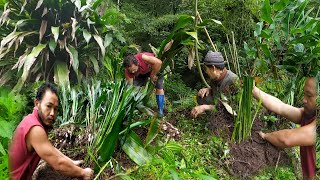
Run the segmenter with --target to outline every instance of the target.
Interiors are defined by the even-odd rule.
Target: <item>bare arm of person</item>
[[[203,88],[198,91],[198,96],[202,98],[209,95],[209,94],[212,89],[210,88]]]
[[[150,78],[153,79],[157,75],[161,68],[162,62],[161,60],[155,57],[146,55],[144,55],[143,53],[142,58],[146,63],[150,64],[152,69],[151,68]]]
[[[26,137],[26,141],[27,145],[32,147],[43,160],[44,160],[51,166],[56,170],[60,172],[65,175],[75,177],[82,177],[85,179],[91,179],[93,173],[92,169],[88,168],[83,169],[75,165],[73,161],[69,158],[68,158],[64,155],[58,150],[54,147],[52,145],[48,139],[47,135],[43,128],[39,126],[35,126],[30,129],[30,130]]]
[[[194,107],[191,112],[192,117],[196,118],[197,116],[206,111],[213,110],[214,108],[214,106],[212,105],[200,105],[195,107]]]
[[[269,133],[267,133],[259,132],[259,134],[262,138],[266,140],[275,146],[282,148],[292,147],[297,146],[310,146],[315,144],[316,140],[316,121],[315,119],[312,123],[308,124],[308,125],[293,129],[286,129]]]
[[[66,158],[71,160],[74,164],[78,166],[83,163],[83,160],[73,160],[62,153],[61,154],[61,150],[60,152],[56,147],[57,152],[62,156]]]
[[[262,100],[262,105],[267,109],[289,120],[294,123],[299,124],[301,120],[303,111],[303,108],[297,108],[284,103],[279,99],[275,97],[264,92],[255,86],[253,89],[253,96],[259,101],[261,98]]]
[[[126,73],[125,76],[126,80],[128,83],[128,84],[132,85],[133,83],[133,78],[129,77]]]

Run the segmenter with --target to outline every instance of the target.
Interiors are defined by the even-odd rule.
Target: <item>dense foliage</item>
[[[96,178],[107,178],[106,169],[112,169],[116,177],[127,179],[134,176],[138,179],[234,179],[228,169],[230,164],[223,165],[223,161],[230,163],[230,151],[233,141],[216,136],[209,132],[206,119],[192,119],[189,115],[189,110],[197,104],[195,98],[198,88],[204,86],[206,76],[201,74],[201,61],[207,50],[222,51],[229,69],[236,72],[243,84],[238,96],[228,102],[239,115],[234,117],[233,138],[239,143],[250,136],[252,125],[256,116],[252,116],[255,110],[260,120],[271,128],[292,126],[273,114],[260,111],[256,103],[252,103],[252,89],[253,81],[263,90],[294,106],[303,106],[304,77],[319,74],[320,41],[319,0],[205,0],[201,1],[187,0],[129,0],[118,1],[86,0],[30,0],[0,0],[0,86],[7,86],[15,91],[0,90],[0,179],[8,179],[8,143],[17,124],[32,106],[31,98],[40,82],[46,81],[55,82],[59,86],[60,112],[55,124],[56,128],[71,124],[84,128],[83,133],[87,137],[85,163],[94,166]],[[122,59],[128,51],[150,51],[163,61],[159,76],[165,76],[166,109],[168,116],[161,119],[153,115],[153,87],[150,82],[145,88],[136,88],[124,83]],[[294,167],[280,167],[267,169],[257,175],[256,179],[295,179]],[[126,169],[113,157],[116,151],[124,152],[137,167]],[[317,166],[319,171],[320,157],[319,159],[320,146],[318,142],[317,147]],[[29,105],[23,96],[17,95],[17,91],[28,96]],[[170,120],[177,121],[177,129],[170,124]],[[146,137],[141,137],[140,131],[145,131]],[[294,152],[290,155],[294,158],[298,155]],[[200,76],[203,80],[200,84]]]

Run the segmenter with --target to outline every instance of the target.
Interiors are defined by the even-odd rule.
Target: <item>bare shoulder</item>
[[[35,136],[39,138],[43,137],[47,138],[47,135],[44,129],[40,126],[34,126],[32,127],[31,127],[29,131],[27,136],[31,136],[31,137]]]
[[[159,63],[163,62],[161,60],[154,56],[146,55],[147,54],[142,54],[142,59],[147,62],[151,64]]]

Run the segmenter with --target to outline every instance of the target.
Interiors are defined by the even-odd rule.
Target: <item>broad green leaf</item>
[[[12,121],[8,122],[3,120],[0,120],[0,137],[9,138],[10,140],[13,134],[14,125]]]
[[[89,57],[93,65],[94,69],[96,73],[99,73],[99,67],[97,59],[92,55],[89,55]]]
[[[87,43],[89,43],[90,40],[92,36],[86,29],[83,29],[83,36]]]
[[[195,50],[192,46],[192,48],[189,48],[188,51],[188,67],[191,71],[191,67],[192,68],[194,64],[195,54]]]
[[[271,17],[271,10],[270,1],[268,0],[264,0],[263,7],[262,5],[261,12],[261,16],[262,20],[263,20],[268,23],[271,24],[272,24],[273,21]]]
[[[105,54],[105,47],[103,46],[103,42],[102,38],[98,35],[94,34],[93,36],[96,41],[100,47],[103,58]]]
[[[35,9],[36,10],[42,5],[43,1],[44,0],[39,0]]]
[[[24,61],[24,66],[23,73],[21,77],[23,84],[27,78],[28,74],[29,76],[31,66],[33,65],[36,59],[40,53],[46,46],[46,44],[38,44],[37,46],[33,48],[31,52],[27,57],[25,63]]]
[[[0,152],[3,156],[7,154],[4,148],[3,147],[3,146],[0,141]]]
[[[259,22],[256,24],[256,28],[254,32],[254,36],[257,37],[261,34],[262,29],[263,25],[263,22]]]
[[[173,32],[177,31],[178,30],[183,28],[188,25],[192,25],[194,21],[194,17],[193,16],[185,15],[181,15],[178,20],[178,21],[175,25]]]
[[[55,27],[53,26],[51,27],[51,31],[54,36],[55,42],[57,42],[59,35],[59,27]]]
[[[128,131],[126,130],[130,130],[136,127],[146,126],[147,125],[151,123],[152,121],[152,119],[148,120],[139,121],[131,124],[130,124],[129,128],[127,128],[119,133],[121,135],[125,133],[126,132]]]
[[[123,137],[122,140],[122,141],[126,140],[123,143],[122,148],[127,155],[137,164],[140,166],[141,166],[147,163],[151,160],[152,156],[144,149],[141,141],[137,134],[132,131],[131,131],[129,135],[127,137]]]
[[[90,18],[87,18],[87,24],[89,29],[91,28],[89,27],[93,24],[95,24],[95,22],[91,21]]]
[[[224,106],[228,113],[232,115],[237,116],[236,110],[235,112],[232,108],[227,102],[221,101],[221,102]]]
[[[273,33],[273,39],[275,43],[276,44],[278,49],[281,49],[282,47],[279,34],[275,31]]]
[[[79,11],[81,7],[81,0],[75,0],[74,5],[75,3],[75,5],[78,9]]]
[[[69,54],[70,58],[70,63],[72,66],[75,72],[78,73],[79,62],[78,57],[78,52],[73,46],[69,45],[67,47],[66,45],[66,50]]]
[[[57,62],[55,63],[54,72],[54,77],[55,83],[56,83],[62,86],[67,87],[67,86],[69,83],[69,72],[68,65],[64,62]]]
[[[261,31],[261,35],[259,35],[263,38],[265,38],[269,39],[270,38],[272,34],[272,30],[268,29],[263,30]]]
[[[157,135],[159,131],[159,120],[155,118],[152,121],[148,130],[147,136],[145,142],[145,146],[149,145]]]
[[[287,5],[290,0],[280,0],[280,1],[274,4],[273,5],[274,10],[279,11],[283,10]]]
[[[55,51],[55,47],[56,49],[57,43],[52,39],[50,39],[49,46],[49,48],[53,54]]]
[[[213,19],[211,20],[217,24],[222,25],[222,22],[218,20]]]
[[[104,47],[108,47],[111,43],[113,39],[112,35],[108,34],[106,34],[104,42]]]
[[[268,45],[264,44],[261,44],[260,46],[264,53],[267,58],[271,58],[271,53],[269,49]]]
[[[187,32],[185,33],[191,36],[198,42],[198,37],[196,32]]]
[[[2,39],[0,49],[1,51],[2,49],[6,44],[10,42],[14,39],[16,38],[21,34],[23,33],[21,32],[13,32],[11,33],[7,36]]]
[[[45,34],[47,27],[47,21],[43,20],[42,21],[39,33],[39,43],[40,43],[42,39],[44,34]]]
[[[72,23],[72,33],[71,31],[72,41],[73,41],[75,37],[76,29],[77,22],[76,19],[71,17]]]

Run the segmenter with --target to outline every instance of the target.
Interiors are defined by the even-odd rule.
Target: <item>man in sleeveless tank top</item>
[[[303,173],[304,179],[315,179],[316,174],[316,156],[315,152],[316,132],[316,101],[317,97],[316,88],[316,78],[310,77],[306,79],[304,90],[303,108],[297,108],[284,103],[279,99],[268,94],[262,91],[258,88],[254,86],[253,92],[253,96],[258,100],[262,99],[262,103],[265,108],[285,118],[294,123],[302,125],[301,127],[293,129],[286,129],[268,133],[264,133],[260,131],[259,134],[263,139],[269,142],[275,146],[281,148],[285,148],[289,147],[300,146],[300,151],[301,165]]]
[[[208,51],[204,59],[205,70],[208,75],[212,81],[213,82],[209,85],[212,87],[208,88],[204,88],[200,89],[197,95],[197,100],[198,106],[194,107],[191,112],[192,117],[196,117],[200,114],[206,111],[211,111],[215,108],[214,107],[213,103],[214,97],[219,97],[217,96],[220,92],[224,92],[227,91],[230,85],[234,84],[234,83],[238,78],[238,76],[231,71],[225,68],[224,59],[221,53],[219,52]]]
[[[82,161],[74,161],[64,155],[49,142],[47,132],[52,128],[56,118],[57,117],[59,100],[57,91],[55,87],[49,83],[44,83],[38,90],[35,102],[33,113],[25,117],[20,123],[16,129],[11,143],[9,147],[9,175],[11,180],[30,180],[41,158],[45,161],[54,169],[67,176],[80,177],[87,180],[92,178],[93,173],[92,169],[88,168],[83,169],[78,166]]]
[[[125,77],[129,84],[132,84],[136,86],[145,86],[147,82],[149,77],[150,77],[151,82],[155,85],[156,91],[156,99],[158,107],[158,112],[160,116],[164,116],[164,94],[163,83],[164,79],[163,77],[159,78],[157,76],[158,73],[161,68],[162,62],[160,59],[156,58],[154,54],[146,52],[142,52],[135,55],[130,55],[125,57],[124,60],[125,73]]]

